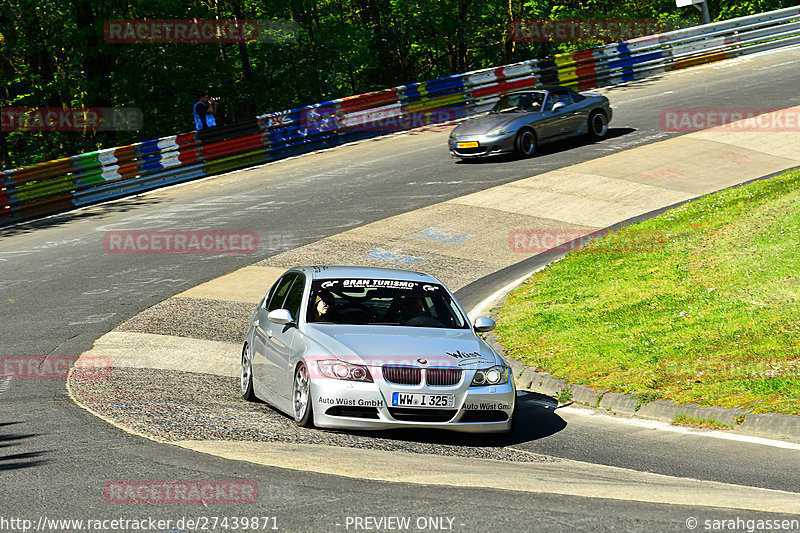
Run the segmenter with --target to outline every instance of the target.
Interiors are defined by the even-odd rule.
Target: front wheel
[[[252,363],[251,359],[249,357],[249,346],[245,344],[242,351],[241,371],[240,376],[241,393],[244,400],[253,402],[257,401],[253,388]]]
[[[511,436],[515,433],[517,426],[518,420],[519,400],[515,397],[515,402],[513,410],[511,416],[511,424],[507,432],[506,431],[506,436]]]
[[[309,373],[305,363],[301,361],[297,366],[294,377],[292,395],[294,421],[298,426],[305,427],[313,427],[313,418],[312,407],[310,399],[310,382]]]
[[[532,130],[526,128],[519,131],[515,139],[514,150],[517,155],[524,157],[530,157],[534,155],[537,145],[536,137]]]
[[[605,114],[599,111],[595,111],[590,116],[588,120],[588,132],[590,137],[594,140],[598,140],[604,138],[608,132],[608,120]]]

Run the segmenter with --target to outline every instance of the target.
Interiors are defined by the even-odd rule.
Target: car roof
[[[302,266],[291,269],[304,272],[313,279],[363,278],[382,279],[425,282],[436,283],[442,283],[432,276],[421,272],[399,269],[378,267],[362,266],[332,265],[310,265],[308,266]]]

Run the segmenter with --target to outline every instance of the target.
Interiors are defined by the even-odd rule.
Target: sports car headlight
[[[510,371],[509,367],[503,366],[494,366],[490,368],[477,370],[474,376],[470,386],[487,386],[504,384],[508,382],[510,378]]]
[[[326,377],[334,379],[368,382],[373,382],[367,366],[351,364],[338,360],[322,360],[316,362],[321,374]]]
[[[498,137],[506,135],[510,132],[503,127],[499,127],[494,129],[493,129],[486,133],[485,135],[488,137]]]
[[[456,134],[454,129],[450,134],[449,137],[450,140],[455,140],[456,138]]]

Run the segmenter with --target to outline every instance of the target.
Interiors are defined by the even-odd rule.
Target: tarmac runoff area
[[[109,379],[68,379],[69,392],[78,404],[112,424],[148,438],[223,457],[274,466],[369,479],[456,486],[471,486],[639,501],[797,513],[797,494],[658,475],[543,456],[501,446],[465,445],[460,436],[432,441],[304,429],[265,406],[240,400],[238,378],[242,342],[252,310],[284,269],[301,264],[357,264],[398,267],[429,272],[455,290],[543,251],[510,237],[515,230],[549,236],[549,246],[559,246],[583,232],[598,230],[729,187],[800,166],[796,132],[746,132],[728,128],[693,133],[506,184],[363,226],[270,258],[185,291],[145,311],[96,341],[94,348],[82,357],[107,357],[113,371]],[[534,384],[536,376],[527,373],[525,386]],[[771,423],[762,424],[760,430],[769,432]]]

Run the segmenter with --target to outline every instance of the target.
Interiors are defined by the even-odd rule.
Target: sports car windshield
[[[545,96],[545,92],[531,92],[529,93],[509,94],[504,96],[497,102],[492,110],[493,113],[528,112],[535,112],[541,110]]]
[[[307,322],[355,325],[384,325],[463,329],[468,327],[467,322],[447,291],[439,284],[400,280],[350,278],[339,279],[316,280],[312,284],[308,305]]]

